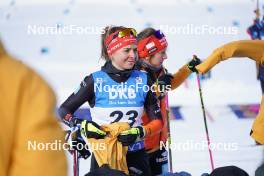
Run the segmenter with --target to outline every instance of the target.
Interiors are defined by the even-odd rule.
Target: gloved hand
[[[79,124],[82,124],[80,123],[84,120],[83,119],[79,119],[75,117],[72,117],[69,121],[69,126],[71,127],[75,127]]]
[[[70,147],[68,151],[72,154],[73,154],[74,150],[76,150],[82,158],[87,159],[91,154],[88,146],[82,137],[80,133],[80,129],[77,127],[75,128],[70,129],[72,130],[67,130],[66,133],[65,140],[68,144],[69,148]]]
[[[69,113],[65,115],[62,119],[63,123],[70,127],[71,128],[75,127],[82,122],[83,119],[78,119],[78,118],[73,116],[73,115]]]
[[[158,85],[164,86],[169,85],[171,85],[171,82],[173,78],[172,74],[168,74],[170,73],[166,74],[165,74],[161,76],[157,79]]]
[[[127,146],[134,143],[138,140],[144,137],[145,135],[145,131],[143,127],[141,126],[137,126],[139,127],[135,127],[128,129],[130,130],[126,130],[122,132],[118,135],[118,141],[122,143],[125,146]]]
[[[105,137],[106,136],[106,132],[102,131],[99,125],[96,123],[92,121],[83,120],[81,124],[81,129],[80,127],[81,132],[85,137],[90,138],[101,139]]]
[[[85,159],[89,158],[89,157],[91,154],[89,150],[89,147],[88,146],[82,137],[80,133],[80,130],[78,130],[74,133],[77,133],[73,135],[72,134],[73,138],[71,141],[71,145],[74,150],[78,150],[77,151],[80,155],[81,157]]]
[[[200,64],[201,62],[201,60],[195,55],[193,55],[193,59],[187,64],[187,67],[193,72],[199,73],[198,72],[198,70],[194,67]]]

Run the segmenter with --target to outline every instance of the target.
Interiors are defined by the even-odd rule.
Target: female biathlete
[[[106,62],[104,66],[99,70],[85,77],[81,83],[80,88],[70,95],[64,103],[60,106],[59,113],[64,122],[69,125],[74,125],[77,117],[73,116],[74,112],[85,102],[89,102],[92,121],[83,121],[81,126],[85,126],[85,135],[89,138],[104,138],[106,133],[99,127],[104,124],[110,124],[114,122],[128,122],[132,128],[119,134],[118,139],[124,145],[128,145],[127,162],[130,175],[150,175],[150,169],[147,155],[145,151],[144,138],[160,132],[163,126],[161,114],[156,95],[149,89],[132,89],[137,86],[142,87],[151,86],[153,81],[144,73],[135,69],[134,67],[137,60],[137,47],[136,32],[133,28],[117,27],[107,27],[101,37],[102,42],[101,55]],[[91,163],[91,171],[95,170],[98,166],[94,156],[92,156]],[[147,115],[149,120],[147,124],[142,125],[142,115],[144,111]],[[95,90],[101,86],[107,86],[110,91],[105,91]]]

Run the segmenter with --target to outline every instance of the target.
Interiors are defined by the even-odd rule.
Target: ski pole
[[[168,96],[164,97],[166,98],[166,109],[167,121],[167,125],[168,141],[168,164],[169,172],[172,173],[173,173],[172,162],[172,154],[170,144],[171,146],[171,140],[170,125],[170,120],[169,107],[168,100]]]
[[[76,176],[77,176],[77,151],[75,150],[73,150],[73,175]]]
[[[212,153],[210,146],[210,141],[208,129],[207,123],[205,110],[204,105],[202,93],[200,79],[199,73],[197,73],[196,72],[198,85],[200,98],[201,102],[201,105],[203,113],[204,124],[205,128],[207,141],[209,154],[210,156],[211,169],[214,170],[214,165]],[[195,55],[194,57],[196,57]]]
[[[70,151],[71,155],[72,153],[73,159],[73,176],[79,176],[79,162],[80,156],[79,152],[75,149],[71,150]],[[79,129],[79,127],[77,126],[75,128],[74,126],[71,130],[65,131],[67,132],[66,139],[66,140],[68,143],[70,139],[70,145],[73,145],[73,141],[72,140],[76,138],[77,138],[77,134],[76,134]]]
[[[73,152],[73,163],[74,161],[73,168],[74,176],[79,176],[79,161],[80,157],[78,152],[79,151],[75,150]]]

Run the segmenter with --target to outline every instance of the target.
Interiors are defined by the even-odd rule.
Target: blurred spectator
[[[11,57],[4,49],[4,48],[0,41],[0,100],[1,125],[0,132],[0,176],[39,176],[43,175],[56,176],[66,176],[67,173],[66,158],[63,150],[53,150],[47,147],[43,149],[43,147],[39,148],[30,148],[29,143],[34,144],[34,141],[39,146],[44,146],[49,143],[63,142],[63,133],[54,115],[55,105],[55,97],[53,92],[44,80],[35,72],[27,66]]]

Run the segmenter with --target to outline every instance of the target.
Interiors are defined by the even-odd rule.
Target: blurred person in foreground
[[[0,100],[1,125],[0,132],[0,176],[39,176],[43,175],[56,176],[66,176],[67,172],[66,158],[63,150],[52,150],[47,143],[63,142],[63,133],[55,117],[55,97],[53,92],[46,82],[33,70],[19,61],[11,57],[5,50],[1,42],[0,43]],[[39,145],[47,147],[42,150],[42,148],[38,148]],[[34,143],[37,144],[35,148],[33,147]],[[33,144],[30,148],[29,144]]]

